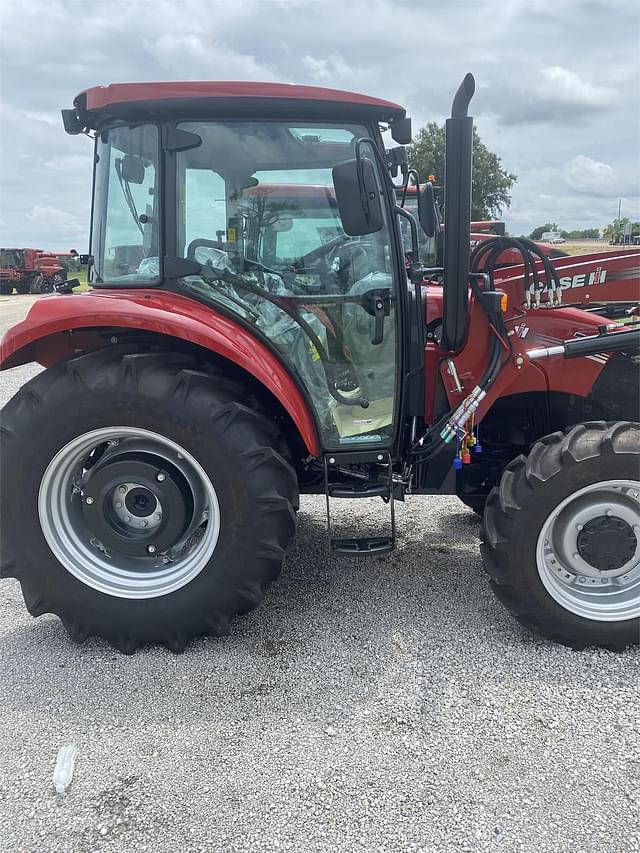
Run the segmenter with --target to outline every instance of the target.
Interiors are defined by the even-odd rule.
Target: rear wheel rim
[[[587,619],[605,622],[622,621],[640,617],[640,482],[629,480],[612,480],[592,484],[575,492],[564,500],[549,514],[542,527],[537,541],[536,554],[538,572],[543,585],[552,598],[566,610]]]
[[[218,540],[220,529],[220,511],[216,492],[206,471],[189,452],[171,439],[151,431],[135,427],[107,427],[90,431],[75,438],[56,453],[46,469],[39,488],[38,509],[41,528],[48,546],[65,569],[85,585],[111,596],[130,599],[150,599],[173,593],[197,577],[210,560]]]

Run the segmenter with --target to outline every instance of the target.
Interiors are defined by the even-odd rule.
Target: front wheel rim
[[[566,610],[586,619],[604,622],[618,622],[640,617],[640,483],[632,480],[611,480],[592,484],[568,496],[549,514],[542,527],[537,541],[536,554],[538,572],[543,585],[552,598]]]
[[[220,511],[216,492],[206,471],[189,452],[171,439],[151,431],[135,427],[105,427],[79,435],[57,452],[44,473],[38,494],[38,510],[41,528],[48,546],[64,568],[84,584],[107,595],[129,599],[150,599],[173,593],[196,578],[211,559],[220,534]]]

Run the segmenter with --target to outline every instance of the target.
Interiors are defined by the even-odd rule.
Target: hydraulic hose
[[[543,249],[527,238],[517,238],[500,236],[492,238],[482,242],[473,251],[470,260],[470,268],[473,273],[486,272],[491,278],[495,270],[499,256],[507,249],[514,249],[521,255],[524,268],[524,277],[525,300],[529,303],[534,293],[537,305],[545,285],[557,293],[559,298],[561,287],[558,275]],[[544,274],[544,281],[537,266],[537,262],[541,263]]]

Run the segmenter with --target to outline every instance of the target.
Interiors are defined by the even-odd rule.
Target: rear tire
[[[519,456],[506,467],[500,484],[488,497],[481,537],[481,554],[495,595],[522,624],[545,637],[577,649],[595,645],[618,651],[640,642],[640,424],[595,422],[574,426],[567,435],[559,432],[545,437],[533,445],[527,457]]]
[[[259,412],[243,386],[208,367],[201,370],[191,357],[169,353],[131,353],[114,348],[79,357],[48,369],[24,386],[5,408],[0,436],[2,452],[0,474],[3,484],[0,577],[16,577],[21,584],[26,606],[33,617],[49,612],[59,615],[72,639],[81,642],[92,634],[106,639],[123,652],[132,653],[141,644],[158,642],[178,652],[195,636],[228,634],[229,618],[253,610],[281,569],[285,554],[294,536],[298,489],[295,472],[281,454],[283,439],[269,420]],[[149,566],[137,575],[117,549],[111,554],[85,547],[89,563],[102,561],[105,583],[100,587],[76,560],[88,493],[101,471],[115,471],[114,463],[131,466],[138,458],[127,443],[126,432],[143,431],[178,449],[177,460],[193,459],[215,491],[215,502],[219,510],[219,529],[212,553],[194,577],[186,577],[176,589],[146,597],[154,572],[162,578],[163,566],[149,556]],[[46,521],[54,499],[42,505],[42,493],[71,446],[110,427],[120,428],[125,436],[87,468],[86,462],[71,469],[91,478],[79,494],[63,488],[61,507],[52,525]],[[177,552],[176,563],[205,536],[211,522],[208,510],[200,526]],[[185,483],[192,474],[166,476],[180,483],[186,508],[197,506]],[[108,578],[126,569],[124,595]],[[102,496],[94,502],[107,519],[111,504]],[[120,479],[139,482],[127,467]],[[67,568],[55,555],[61,551],[69,555]],[[140,582],[143,595],[136,592],[128,577]],[[104,464],[108,452],[121,455]],[[162,526],[168,504],[163,496]]]

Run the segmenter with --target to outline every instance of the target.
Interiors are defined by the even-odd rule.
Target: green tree
[[[555,232],[559,232],[560,228],[557,223],[547,223],[543,225],[536,227],[529,235],[529,239],[534,240],[540,240],[543,233],[551,231]]]
[[[501,164],[501,159],[483,144],[474,126],[473,149],[473,162],[472,219],[479,220],[499,217],[503,209],[509,206],[512,198],[509,193],[518,176],[506,171]],[[444,182],[445,160],[445,126],[431,122],[419,130],[415,141],[408,149],[409,161],[418,171],[423,181],[430,175],[435,175],[437,182]]]
[[[624,226],[628,224],[631,220],[627,217],[620,219],[616,219],[611,223],[605,226],[603,230],[603,237],[610,239],[622,236],[624,231]],[[633,222],[631,233],[632,237],[640,234],[640,222]]]
[[[598,239],[600,236],[600,231],[596,228],[592,228],[588,229],[579,229],[568,232],[561,232],[566,239],[572,240],[591,239]]]

